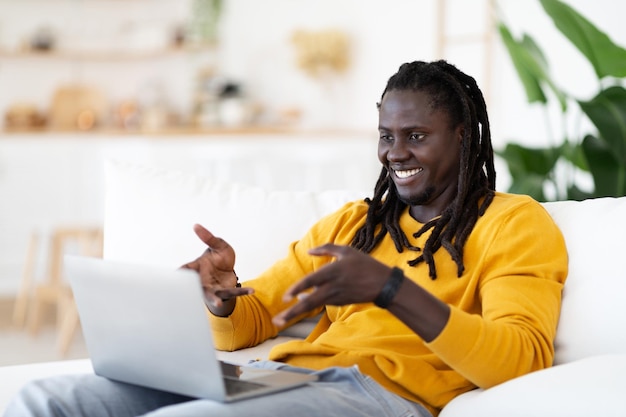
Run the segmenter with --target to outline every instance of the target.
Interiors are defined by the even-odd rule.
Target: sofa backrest
[[[226,240],[236,249],[236,271],[241,280],[252,279],[285,255],[289,244],[298,239],[321,217],[334,211],[346,202],[366,198],[366,192],[331,190],[322,192],[270,191],[257,187],[219,182],[182,171],[167,170],[108,160],[105,166],[105,181],[104,258],[120,261],[177,267],[198,257],[207,248],[193,232],[193,224],[199,223]]]
[[[194,223],[200,223],[217,235],[226,239],[237,251],[236,271],[242,280],[252,278],[284,255],[289,244],[302,236],[315,221],[349,201],[360,199],[370,195],[371,191],[336,191],[314,192],[273,191],[237,184],[220,183],[188,173],[108,161],[105,168],[105,190],[104,257],[120,261],[177,267],[200,255],[206,247],[191,230]],[[569,255],[569,276],[564,290],[562,310],[556,340],[556,363],[563,363],[602,353],[626,353],[626,299],[626,278],[622,239],[626,238],[626,197],[594,199],[581,202],[566,201],[543,204],[564,233]]]

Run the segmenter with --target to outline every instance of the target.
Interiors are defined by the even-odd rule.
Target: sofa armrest
[[[4,413],[6,407],[11,399],[19,390],[24,385],[30,381],[57,375],[83,373],[92,373],[93,370],[90,359],[81,359],[77,360],[73,360],[37,363],[21,365],[6,366],[0,367],[0,416]]]
[[[610,354],[590,357],[528,374],[486,390],[475,390],[464,394],[456,398],[447,405],[441,413],[439,417],[566,417],[600,415],[606,417],[623,416],[626,409],[626,354]]]

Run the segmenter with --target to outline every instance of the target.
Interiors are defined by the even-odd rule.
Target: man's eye
[[[414,133],[410,135],[410,140],[414,141],[418,141],[424,138],[425,135],[424,134]]]
[[[393,140],[392,136],[385,134],[381,134],[380,136],[380,140],[382,141],[389,142]]]

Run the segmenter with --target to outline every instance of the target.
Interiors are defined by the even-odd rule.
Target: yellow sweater
[[[553,343],[560,310],[561,292],[567,273],[567,255],[563,237],[551,218],[541,205],[526,196],[498,193],[486,213],[479,219],[465,246],[464,253],[465,272],[459,279],[456,265],[443,247],[435,253],[437,280],[428,277],[428,266],[422,263],[413,268],[406,264],[419,253],[406,250],[399,254],[388,235],[370,255],[387,265],[402,267],[406,276],[451,306],[451,316],[441,335],[427,344],[390,313],[369,303],[337,307],[327,306],[320,322],[306,340],[286,342],[272,349],[270,359],[312,369],[358,365],[360,370],[391,391],[409,400],[420,402],[436,414],[454,397],[476,387],[487,388],[523,374],[550,366],[553,359]],[[363,202],[353,202],[321,220],[300,240],[292,244],[287,255],[259,277],[245,284],[255,289],[255,295],[239,298],[232,316],[225,318],[211,317],[217,347],[225,351],[253,346],[276,335],[279,330],[271,322],[272,317],[287,307],[281,300],[286,289],[305,275],[323,266],[329,259],[308,255],[308,249],[330,242],[347,245],[365,220],[367,205]],[[414,239],[411,235],[422,226],[406,210],[399,222],[413,245],[422,248],[427,236]]]

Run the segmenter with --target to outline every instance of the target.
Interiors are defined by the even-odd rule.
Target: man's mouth
[[[417,169],[405,170],[394,170],[395,175],[399,178],[400,178],[404,179],[417,174],[422,171],[423,171],[423,168],[415,168]]]

